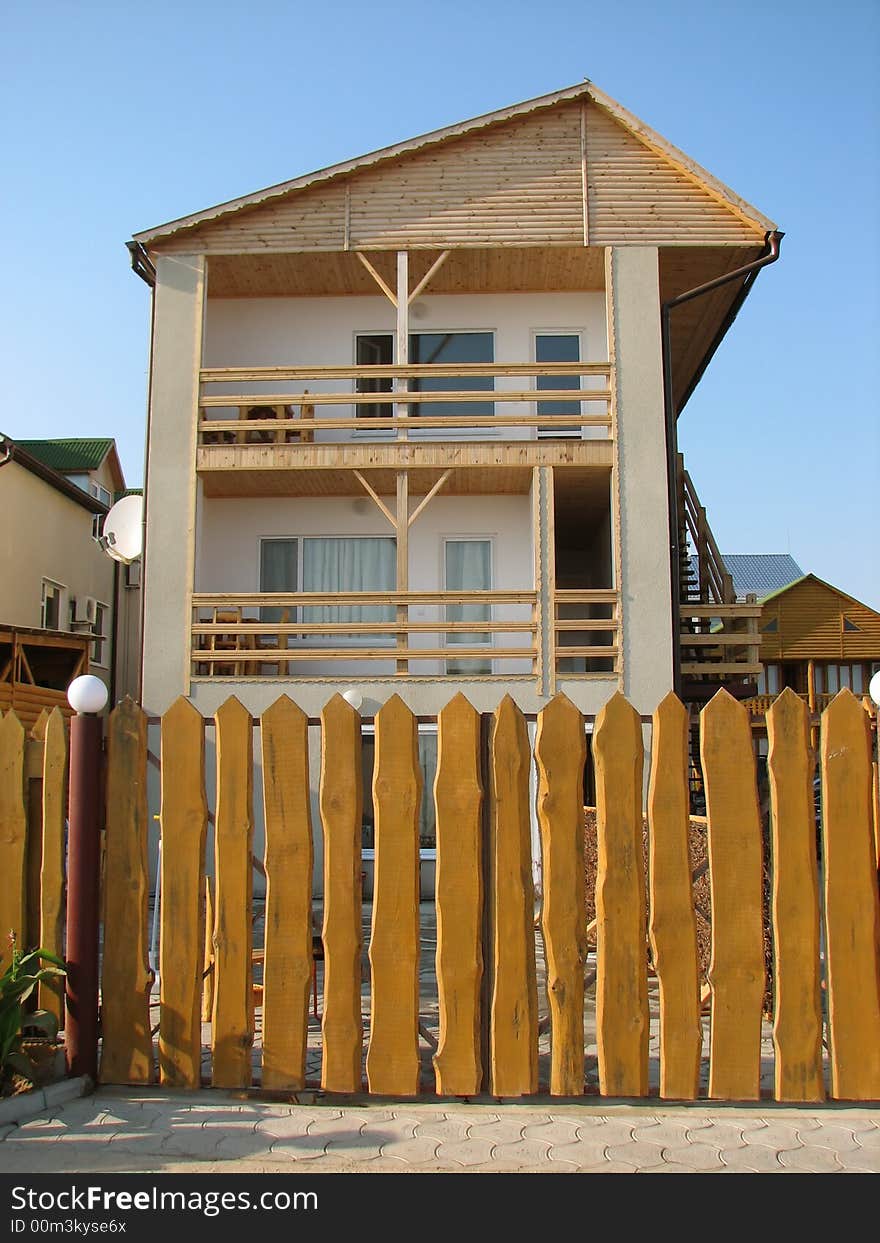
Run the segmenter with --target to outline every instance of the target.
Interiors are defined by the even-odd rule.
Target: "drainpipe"
[[[722,340],[733,323],[759,271],[778,259],[783,232],[775,231],[766,234],[764,254],[754,261],[661,303],[661,341],[664,385],[664,408],[666,431],[667,472],[672,600],[673,686],[675,694],[681,697],[682,683],[680,654],[681,592],[680,558],[681,552],[678,516],[677,463],[677,419]],[[709,293],[726,284],[743,278],[743,284],[704,356],[677,409],[673,398],[670,323],[670,313],[675,307]]]

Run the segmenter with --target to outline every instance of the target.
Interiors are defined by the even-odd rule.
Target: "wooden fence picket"
[[[396,1096],[418,1095],[420,1069],[418,1043],[419,997],[419,822],[422,780],[418,757],[418,735],[416,718],[396,693],[382,707],[375,718],[375,754],[373,784],[375,839],[373,903],[369,957],[371,965],[371,1016],[366,1068],[370,1093]]]
[[[214,997],[212,1020],[212,1082],[214,1087],[241,1088],[251,1086],[254,1025],[254,1003],[252,981],[252,853],[253,831],[253,756],[251,712],[234,696],[230,696],[216,712],[217,796],[215,830],[215,883],[216,887]]]
[[[565,696],[559,693],[538,715],[535,752],[538,774],[537,813],[541,833],[543,890],[542,924],[551,1026],[550,1094],[563,1096],[580,1095],[584,1090],[584,966],[586,954],[586,902],[584,864],[583,774],[586,755],[584,720],[578,708]]]
[[[204,944],[201,1013],[202,1023],[211,1023],[213,1011],[214,977],[214,955],[213,944],[215,920],[213,878],[206,875],[204,883]]]
[[[481,934],[483,902],[482,869],[482,818],[483,792],[480,771],[480,717],[461,692],[438,714],[438,761],[434,792],[436,811],[436,915],[437,937],[436,961],[439,1014],[439,1040],[434,1062],[437,1095],[473,1096],[479,1092],[482,1084],[480,995],[483,967]]]
[[[700,715],[700,740],[707,809],[712,919],[712,935],[709,980],[711,988],[710,1097],[740,1100],[759,1100],[760,1086],[762,1008],[765,983],[762,901],[763,890],[761,821],[757,793],[749,711],[724,690],[719,690]]]
[[[148,993],[153,979],[148,962],[148,897],[149,889],[147,785],[147,719],[142,709],[128,697],[111,712],[108,724],[108,755],[106,797],[104,932],[102,975],[102,1040],[99,1078],[102,1083],[144,1084],[152,1081],[153,1061]]]
[[[647,988],[646,899],[644,871],[642,797],[643,751],[640,716],[620,693],[616,693],[596,716],[593,744],[596,780],[598,857],[596,888],[597,946],[596,1021],[600,1092],[605,1095],[637,1097],[647,1095],[649,1022]]]
[[[362,805],[363,801],[361,724],[359,714],[337,693],[325,706],[321,715],[322,735],[320,790],[320,810],[323,828],[324,913],[323,918],[324,971],[321,1087],[326,1091],[349,1093],[361,1091],[363,1031],[361,1008],[362,895],[361,874]]]
[[[30,729],[26,728],[24,770],[24,784],[27,822],[26,837],[26,933],[20,943],[32,948],[41,945],[41,882],[43,839],[43,779],[44,737],[49,715],[47,708],[43,707]],[[36,1005],[36,998],[31,998],[29,1004]]]
[[[16,714],[9,710],[0,721],[0,860],[0,959],[8,963],[11,951],[6,938],[11,931],[16,934],[19,951],[31,948],[26,945],[27,819],[24,779],[25,731]]]
[[[65,822],[67,814],[67,771],[68,747],[66,719],[57,706],[47,718],[43,735],[42,823],[43,841],[41,856],[40,907],[40,946],[63,958],[65,902]],[[54,978],[41,982],[39,989],[39,1007],[53,1013],[62,1027],[64,1014],[64,981]]]
[[[161,723],[161,891],[159,1067],[161,1084],[168,1087],[199,1088],[201,1070],[201,1035],[200,1010],[204,954],[202,900],[205,882],[205,849],[207,828],[204,723],[200,712],[184,697],[179,697],[163,715]]]
[[[309,996],[312,973],[312,935],[311,918],[313,853],[309,779],[308,718],[285,694],[261,715],[261,735],[265,839],[266,898],[263,985],[262,1087],[276,1089],[300,1089],[305,1083]]]
[[[832,1097],[849,1100],[880,1100],[880,920],[872,824],[871,736],[866,712],[849,690],[842,690],[826,709],[821,718],[821,754],[825,896],[826,970]]]
[[[491,779],[490,852],[492,935],[492,992],[489,1041],[490,1089],[493,1095],[511,1097],[538,1091],[538,1027],[536,969],[534,950],[534,896],[531,863],[529,800],[530,751],[525,717],[510,696],[506,694],[495,714],[491,740]]]
[[[822,1048],[822,1015],[819,972],[819,905],[813,784],[814,758],[811,746],[810,712],[806,703],[787,687],[767,711],[768,761],[771,795],[772,873],[773,879],[772,906],[774,1002],[775,1094],[780,1101],[815,1101],[824,1099]]]
[[[659,989],[660,1065],[660,1097],[667,1099],[694,1099],[698,1096],[702,1039],[696,924],[692,886],[692,868],[689,850],[688,711],[671,691],[653,713],[651,760],[648,800],[650,901],[649,936]]]

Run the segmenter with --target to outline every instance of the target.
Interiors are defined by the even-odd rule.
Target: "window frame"
[[[447,580],[447,558],[446,549],[448,543],[486,543],[489,547],[489,586],[480,590],[493,590],[496,570],[496,543],[497,533],[461,534],[450,533],[441,535],[440,560],[440,580],[443,592],[449,591]],[[487,633],[485,637],[485,645],[489,651],[488,662],[489,667],[487,672],[463,672],[450,668],[450,663],[454,664],[456,660],[448,657],[443,660],[444,668],[444,676],[449,676],[466,678],[471,677],[479,678],[493,676],[495,672],[495,661],[491,653],[495,646],[495,633]],[[489,621],[493,620],[493,605],[489,603]],[[480,659],[466,657],[459,659],[467,661]],[[444,638],[444,646],[449,646],[448,641]],[[443,621],[449,620],[445,616]]]
[[[579,356],[577,361],[583,363],[585,359],[587,333],[584,328],[561,327],[551,328],[539,327],[531,330],[531,362],[537,366],[538,341],[539,337],[572,337],[577,339]],[[551,428],[545,429],[534,427],[534,439],[584,439],[584,428],[566,428],[555,431]],[[583,389],[585,376],[573,376],[572,380],[576,381],[575,388]],[[539,406],[544,398],[532,403],[532,414],[539,417]],[[584,414],[584,400],[578,400],[580,416]],[[534,378],[536,391],[539,387],[540,377],[535,374]]]
[[[64,610],[65,594],[67,590],[66,586],[46,577],[41,577],[41,618],[40,629],[60,631],[66,629],[62,624]],[[54,627],[46,624],[46,606],[47,596],[46,589],[47,585],[56,589],[58,602],[57,617],[58,624]]]
[[[90,636],[90,664],[100,668],[110,668],[110,656],[109,649],[110,635],[107,630],[107,626],[110,615],[110,606],[102,601],[96,599],[96,618],[95,627]],[[101,629],[97,629],[99,616],[101,620]]]

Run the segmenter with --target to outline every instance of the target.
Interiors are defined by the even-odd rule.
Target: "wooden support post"
[[[397,532],[396,553],[397,557],[396,588],[398,592],[406,592],[408,588],[408,511],[409,479],[407,470],[397,471],[397,513],[396,518]],[[397,648],[405,652],[408,646],[408,633],[406,629],[399,629],[396,638]],[[397,622],[405,626],[408,619],[408,604],[399,604],[396,611]],[[408,662],[405,656],[397,660],[396,673],[404,675],[408,674]]]
[[[408,289],[409,283],[407,251],[399,251],[397,255],[397,321],[395,361],[398,366],[408,365],[408,332],[409,302]],[[408,418],[408,404],[399,401],[395,406],[396,417],[404,419]],[[395,378],[394,387],[396,393],[405,393],[409,387],[407,379]],[[409,437],[407,428],[404,424],[398,427],[398,440],[405,440]]]

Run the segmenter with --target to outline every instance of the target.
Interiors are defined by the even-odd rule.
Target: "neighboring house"
[[[722,558],[725,569],[730,575],[737,600],[744,602],[748,596],[755,596],[759,602],[772,592],[778,591],[804,576],[804,572],[789,554],[723,554]],[[691,567],[694,578],[698,575],[697,557],[691,557]]]
[[[674,424],[762,266],[776,259],[780,236],[770,221],[590,83],[582,83],[137,233],[129,244],[133,267],[154,289],[146,506],[144,707],[158,715],[183,693],[207,716],[232,692],[256,714],[286,690],[313,716],[336,690],[361,694],[368,717],[395,691],[418,713],[434,714],[461,688],[480,710],[493,710],[506,692],[531,713],[560,689],[592,714],[619,688],[645,714],[676,684],[704,695],[724,681],[745,694],[756,671],[755,610],[728,598],[708,567],[705,599],[692,600],[681,577],[686,538]],[[723,617],[724,639],[707,634],[712,615]]]
[[[0,691],[0,707],[14,705],[24,720],[36,715],[43,701],[64,703],[64,690],[73,676],[86,670],[105,680],[112,699],[137,692],[138,590],[126,588],[126,571],[108,558],[98,543],[104,517],[125,484],[113,439],[39,440],[16,441],[0,437],[0,511],[4,516],[0,548],[0,679],[9,689]],[[135,652],[128,650],[133,628]]]
[[[880,614],[842,591],[810,573],[764,596],[760,621],[760,655],[762,670],[758,679],[758,696],[746,702],[754,710],[763,712],[783,689],[790,687],[807,701],[812,711],[820,712],[841,688],[847,687],[860,697],[867,694],[871,677],[880,667]]]

